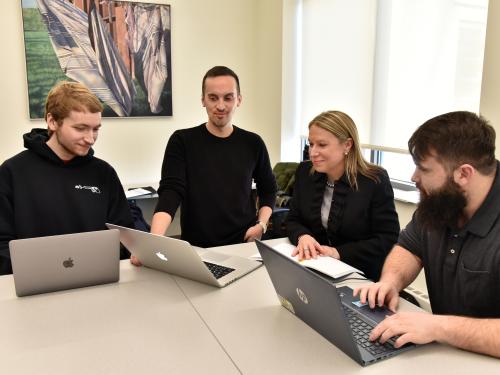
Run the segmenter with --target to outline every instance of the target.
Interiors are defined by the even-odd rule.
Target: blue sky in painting
[[[36,0],[22,0],[22,7],[25,8],[33,8],[37,7],[36,2]]]

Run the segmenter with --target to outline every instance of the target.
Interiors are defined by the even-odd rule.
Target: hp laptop
[[[147,267],[218,287],[223,287],[261,266],[261,263],[243,257],[226,255],[199,248],[195,250],[188,242],[181,240],[149,233],[111,224],[105,224],[111,229],[118,229],[120,233],[120,239],[124,246]]]
[[[23,296],[56,291],[115,282],[119,280],[119,261],[120,251],[119,232],[115,230],[104,230],[99,231],[13,240],[9,244],[15,287],[17,296]]]
[[[256,241],[258,249],[261,255],[282,306],[286,308],[327,339],[358,363],[365,366],[408,350],[416,346],[412,344],[398,349],[393,348],[393,341],[383,344],[368,341],[368,337],[372,329],[388,315],[393,314],[387,308],[370,309],[368,305],[361,304],[358,298],[353,298],[351,289],[347,287],[336,288],[330,281],[284,256],[260,241]]]

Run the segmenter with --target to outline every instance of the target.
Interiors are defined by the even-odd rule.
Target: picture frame
[[[44,118],[44,101],[51,87],[60,80],[78,81],[86,85],[104,104],[103,117],[131,117],[172,116],[171,28],[170,5],[110,0],[21,0],[22,7],[30,119]]]

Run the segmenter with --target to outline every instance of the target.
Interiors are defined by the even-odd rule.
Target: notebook
[[[318,274],[302,266],[260,241],[256,241],[257,246],[281,304],[328,340],[361,365],[365,366],[396,355],[416,347],[413,343],[397,349],[392,346],[393,342],[382,344],[369,342],[368,337],[372,329],[388,315],[393,313],[387,309],[378,307],[372,310],[366,305],[361,304],[358,298],[352,298],[352,289],[345,287],[336,288],[332,283]]]
[[[363,274],[363,272],[337,259],[326,256],[318,256],[317,258],[305,259],[299,261],[298,258],[291,255],[295,248],[295,246],[289,243],[283,243],[273,246],[273,249],[292,260],[299,263],[303,266],[313,269],[334,278],[339,278],[352,273],[356,273]],[[262,260],[259,253],[251,256],[252,259],[257,260]]]
[[[119,232],[115,230],[104,230],[98,231],[23,239],[9,241],[9,245],[15,286],[17,296],[23,296],[63,290],[115,282],[119,280],[119,261],[120,251]]]
[[[120,240],[129,251],[140,260],[143,265],[147,267],[218,287],[223,287],[261,266],[261,263],[243,257],[223,254],[204,249],[193,247],[186,241],[158,235],[110,224],[105,224],[111,229],[118,229],[120,233]]]

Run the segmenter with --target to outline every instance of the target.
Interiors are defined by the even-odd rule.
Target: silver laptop
[[[15,286],[17,296],[23,296],[56,291],[102,284],[115,282],[119,280],[119,262],[120,253],[119,230],[103,230],[99,231],[22,239],[9,241],[9,245]]]
[[[358,298],[352,296],[353,290],[346,286],[337,288],[327,279],[279,253],[264,243],[256,241],[257,246],[282,306],[286,308],[340,349],[346,354],[361,365],[365,366],[396,355],[416,347],[413,343],[398,349],[394,348],[392,339],[384,344],[369,341],[368,337],[372,329],[388,315],[393,313],[387,309],[379,307],[372,309],[367,305],[362,305]]]
[[[226,255],[200,248],[195,248],[185,241],[168,237],[153,234],[107,223],[108,228],[118,229],[120,233],[120,239],[124,246],[135,256],[139,259],[144,266],[200,282],[219,287],[223,287],[261,266],[261,263],[240,256]]]

